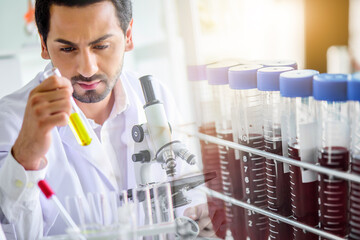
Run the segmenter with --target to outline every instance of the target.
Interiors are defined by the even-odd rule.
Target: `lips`
[[[92,82],[86,83],[82,82],[78,82],[78,85],[85,90],[92,90],[96,88],[99,84],[101,82]]]

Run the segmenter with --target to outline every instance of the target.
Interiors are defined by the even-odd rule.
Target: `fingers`
[[[199,235],[200,237],[209,238],[214,238],[216,237],[216,233],[212,230],[206,231],[204,230],[200,232]]]
[[[54,114],[47,119],[47,122],[50,127],[51,129],[52,127],[53,126],[64,126],[68,124],[69,119],[69,115],[68,115],[65,113],[62,112]]]
[[[207,218],[203,218],[198,221],[198,225],[200,229],[212,229],[213,227],[211,221],[211,220],[208,216]]]
[[[198,225],[200,230],[199,236],[204,237],[215,237],[215,235],[216,235],[212,225],[211,220],[209,217],[205,217],[207,218],[203,218],[198,221]]]
[[[71,103],[69,99],[63,99],[61,100],[60,100],[52,102],[43,102],[35,106],[34,107],[34,115],[40,120],[41,120],[49,116],[53,115],[57,113],[63,112],[67,114],[68,115],[70,115],[71,109]]]
[[[198,219],[196,207],[192,207],[188,208],[185,210],[183,215],[188,217],[196,221]]]
[[[184,212],[184,216],[186,216],[194,220],[197,220],[208,217],[209,216],[209,212],[206,202],[205,204],[201,204],[193,207],[187,208]]]
[[[203,237],[215,237],[215,232],[212,224],[211,219],[209,216],[209,212],[206,202],[205,204],[201,204],[194,207],[187,208],[184,212],[184,216],[186,216],[196,221],[197,221],[200,230],[200,234],[199,235]]]
[[[71,105],[70,100],[66,99],[63,100],[50,103],[44,103],[35,107],[34,109],[34,113],[35,117],[37,120],[39,129],[43,128],[46,132],[55,126],[64,126],[68,123],[70,114],[71,112]]]
[[[68,88],[72,90],[72,88],[71,81],[66,78],[62,77],[55,76],[51,76],[43,81],[37,88],[38,91],[41,92],[51,91],[64,88]]]
[[[201,204],[197,206],[197,214],[199,219],[205,218],[209,217],[209,210],[207,204],[208,203],[203,203],[205,204]]]
[[[39,86],[32,90],[29,97],[28,108],[30,118],[36,123],[38,128],[47,131],[51,128],[57,126],[62,126],[66,125],[68,117],[71,112],[71,104],[70,99],[73,90],[71,84],[69,80],[65,78],[54,76],[52,76],[42,82]]]
[[[61,89],[45,92],[38,92],[33,94],[31,98],[31,104],[34,105],[35,105],[42,102],[52,102],[64,99],[67,99],[71,97],[72,95],[72,93],[70,89],[68,88],[64,88],[66,89]]]

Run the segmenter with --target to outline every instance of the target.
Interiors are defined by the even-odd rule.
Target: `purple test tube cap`
[[[263,67],[262,65],[251,64],[247,64],[245,65],[241,65],[233,67],[230,68],[228,74],[229,81],[229,85],[231,89],[239,89],[244,90],[249,89],[253,89],[257,87],[257,71]]]
[[[241,63],[240,61],[233,60],[230,60],[226,61],[222,61],[212,64],[206,66],[206,73],[209,85],[225,85],[229,83],[228,74],[228,72],[229,68],[238,65],[242,64]]]
[[[258,70],[257,75],[257,88],[261,91],[280,91],[280,86],[279,82],[280,74],[288,71],[295,70],[291,67],[266,67]]]

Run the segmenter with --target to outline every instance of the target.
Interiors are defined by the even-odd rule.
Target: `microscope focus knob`
[[[133,162],[142,162],[140,163],[150,162],[151,158],[150,152],[146,150],[142,151],[139,151],[141,152],[132,155],[132,158]]]
[[[132,137],[135,142],[139,142],[138,143],[143,141],[144,137],[144,131],[141,125],[134,125],[132,129]]]

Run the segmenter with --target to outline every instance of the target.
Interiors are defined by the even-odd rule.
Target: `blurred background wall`
[[[360,0],[133,0],[134,14],[134,25],[133,25],[135,49],[125,55],[125,67],[146,74],[151,74],[158,78],[172,91],[184,116],[188,116],[189,105],[186,65],[199,64],[232,58],[249,60],[270,59],[292,59],[297,61],[300,68],[310,68],[325,72],[351,72],[359,70],[360,54],[360,18],[357,13],[360,9]],[[30,81],[48,63],[40,58],[40,46],[36,30],[31,23],[25,23],[32,18],[24,18],[34,0],[0,0],[0,81],[1,85],[0,98]]]

